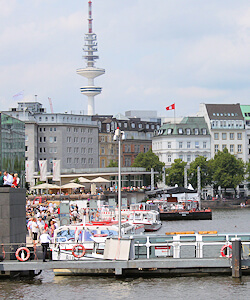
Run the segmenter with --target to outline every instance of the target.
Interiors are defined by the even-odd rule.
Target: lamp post
[[[119,128],[119,126],[115,131],[114,137],[114,141],[117,141],[118,139],[118,237],[120,240],[121,236],[121,139],[125,140],[125,135],[123,130],[122,132]]]

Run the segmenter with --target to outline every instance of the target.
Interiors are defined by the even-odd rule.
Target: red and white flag
[[[40,176],[40,181],[46,181],[47,175],[47,160],[39,160]]]
[[[166,110],[174,110],[175,108],[175,103],[171,105],[166,107]]]
[[[53,165],[53,181],[60,181],[60,160],[54,160],[52,161]]]
[[[30,182],[31,183],[33,179],[34,173],[34,160],[30,161],[25,161],[26,178],[26,182]]]

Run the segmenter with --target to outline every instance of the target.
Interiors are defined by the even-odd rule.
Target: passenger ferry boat
[[[128,222],[129,222],[136,225],[144,225],[146,233],[147,232],[152,231],[156,231],[160,229],[162,225],[162,223],[160,220],[160,215],[158,211],[150,210],[130,210],[128,218]]]
[[[105,245],[106,238],[118,236],[118,230],[119,230],[117,221],[101,221],[99,222],[93,222],[84,224],[66,225],[60,227],[54,231],[54,242],[51,246],[52,256],[52,260],[72,260],[94,258],[102,257]],[[121,222],[121,232],[122,236],[127,235],[131,235],[143,233],[145,229],[143,225],[139,224],[135,225],[128,222]]]

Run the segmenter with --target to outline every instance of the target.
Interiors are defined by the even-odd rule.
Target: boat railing
[[[151,258],[161,258],[166,257],[171,258],[219,258],[224,256],[231,259],[231,251],[230,247],[232,243],[232,238],[240,238],[242,242],[242,254],[244,258],[250,258],[250,234],[244,234],[236,235],[238,234],[218,235],[206,235],[195,234],[191,235],[175,235],[165,236],[161,235],[155,236],[134,236],[134,259]]]

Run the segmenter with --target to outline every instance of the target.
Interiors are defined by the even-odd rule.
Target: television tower
[[[95,67],[95,61],[100,57],[95,54],[97,51],[97,38],[96,34],[92,32],[92,1],[89,1],[88,4],[89,17],[88,18],[88,33],[84,36],[85,44],[83,49],[86,55],[82,56],[86,59],[87,63],[87,68],[77,69],[76,73],[88,79],[88,85],[80,88],[82,94],[88,96],[88,115],[95,115],[94,97],[102,92],[102,88],[94,85],[94,78],[104,74],[105,73],[105,69]]]

